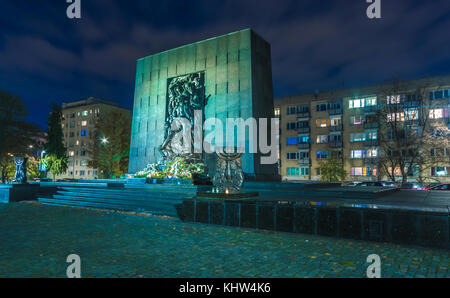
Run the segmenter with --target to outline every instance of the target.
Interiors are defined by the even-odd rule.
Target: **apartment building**
[[[450,75],[406,81],[380,84],[355,88],[350,88],[279,98],[275,98],[275,115],[281,118],[281,135],[280,174],[284,181],[297,180],[321,180],[320,163],[334,157],[342,161],[344,168],[349,175],[347,179],[351,181],[374,181],[388,179],[379,168],[380,148],[380,122],[378,110],[384,105],[403,102],[408,99],[419,90],[425,90],[423,94],[429,97],[434,106],[430,110],[433,120],[444,122],[444,125],[449,125],[450,91]],[[431,181],[450,182],[450,163],[441,163],[429,168]],[[410,116],[418,117],[411,102],[405,102],[404,110],[392,116],[405,120]],[[450,148],[437,148],[446,156],[450,156]],[[409,179],[413,182],[417,178],[412,174]]]
[[[95,179],[101,176],[98,169],[93,169],[88,167],[88,162],[90,158],[88,150],[90,141],[89,136],[94,130],[96,120],[111,111],[116,110],[123,112],[131,118],[130,111],[120,107],[114,102],[94,97],[88,99],[62,104],[62,116],[63,114],[62,124],[64,139],[64,143],[67,149],[67,154],[69,158],[68,165],[68,169],[66,173],[58,176],[58,179],[70,178],[75,179]]]

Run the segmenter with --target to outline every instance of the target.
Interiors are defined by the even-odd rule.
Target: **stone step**
[[[38,196],[38,201],[43,204],[52,205],[115,210],[148,213],[167,216],[177,216],[175,205],[180,204],[183,198],[195,195],[192,191],[180,192],[179,190],[167,191],[162,192],[154,189],[121,189],[81,187],[71,187],[63,186],[40,192]]]
[[[175,206],[173,204],[165,205],[161,205],[154,204],[152,205],[136,204],[132,202],[122,203],[118,203],[114,201],[95,201],[83,200],[83,198],[70,198],[67,197],[63,198],[37,198],[41,204],[62,206],[75,207],[102,209],[112,210],[119,211],[129,211],[134,212],[149,213],[157,215],[166,216],[175,216],[177,215]]]

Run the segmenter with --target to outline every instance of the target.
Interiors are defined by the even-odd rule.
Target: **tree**
[[[444,148],[449,148],[449,130],[443,116],[444,107],[437,101],[430,98],[430,88],[425,85],[417,86],[412,88],[400,80],[395,80],[390,87],[382,92],[377,114],[380,122],[380,128],[378,133],[380,144],[379,167],[392,181],[396,181],[396,176],[401,176],[403,183],[407,182],[408,177],[416,176],[418,181],[422,182],[430,178],[431,168],[444,160]],[[442,149],[442,155],[432,154],[437,149]],[[440,110],[442,111],[442,115],[438,115]]]
[[[88,164],[91,168],[98,169],[104,178],[119,177],[124,174],[126,174],[128,170],[129,154],[131,134],[131,119],[126,111],[120,111],[114,110],[106,113],[95,122],[94,134],[90,134],[89,148],[88,150],[90,157]]]
[[[53,177],[53,181],[57,180],[56,179],[56,176],[62,174],[67,171],[68,165],[68,156],[58,157],[54,154],[49,154],[51,155],[47,155],[44,159],[44,161],[47,165],[47,171],[51,173]]]
[[[2,182],[5,183],[8,176],[9,168],[13,167],[13,156],[25,156],[30,154],[30,146],[36,146],[34,138],[37,134],[38,128],[34,125],[25,121],[24,118],[28,115],[28,111],[21,98],[16,95],[0,90],[0,169]]]
[[[47,164],[47,171],[51,173],[53,177],[53,180],[55,180],[56,176],[62,174],[66,172],[68,168],[68,161],[67,150],[63,143],[62,118],[62,113],[61,108],[57,105],[52,103],[51,108],[51,112],[48,119],[48,140],[45,146],[45,150],[47,155],[45,161]]]
[[[54,155],[59,158],[66,156],[67,149],[65,147],[63,142],[62,117],[62,111],[60,107],[55,104],[51,104],[51,112],[48,119],[48,139],[47,143],[45,147],[47,154]]]
[[[325,182],[344,182],[348,174],[344,169],[343,162],[334,156],[332,156],[329,160],[320,163],[320,168],[321,180]]]

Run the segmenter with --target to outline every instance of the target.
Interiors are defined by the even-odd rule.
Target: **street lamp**
[[[102,143],[104,145],[108,144],[108,139],[104,137],[104,139],[103,137],[101,141]]]

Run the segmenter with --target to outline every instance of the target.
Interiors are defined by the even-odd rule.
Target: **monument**
[[[193,126],[195,117],[199,115],[203,122],[210,118],[220,119],[224,124],[228,118],[242,119],[246,120],[251,118],[272,120],[274,112],[270,45],[250,29],[236,32],[187,45],[139,59],[137,65],[129,169],[129,173],[135,173],[145,168],[150,164],[158,163],[162,160],[172,160],[178,156],[181,148],[194,148],[195,134],[208,135],[208,128],[193,132],[191,141],[174,143],[172,138],[183,128],[173,129],[174,118],[186,118]],[[277,164],[261,164],[262,153],[251,153],[247,150],[241,157],[242,168],[246,179],[271,180],[278,178]],[[215,176],[218,155],[193,150],[187,159],[193,162],[201,161],[206,165],[211,178]],[[245,131],[245,145],[247,149],[254,146],[258,147],[249,131]],[[270,124],[266,135],[270,137]],[[194,114],[200,111],[200,115]]]

